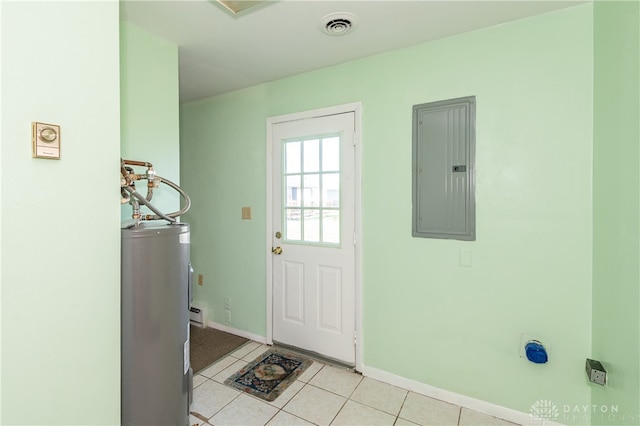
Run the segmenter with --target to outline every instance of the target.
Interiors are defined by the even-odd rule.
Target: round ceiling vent
[[[357,19],[355,15],[345,12],[339,12],[327,15],[322,18],[320,22],[320,28],[327,34],[333,36],[339,36],[348,34],[353,30],[357,23]]]

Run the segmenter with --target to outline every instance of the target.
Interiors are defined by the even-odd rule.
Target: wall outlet
[[[228,310],[231,309],[231,304],[230,297],[226,296],[228,297],[224,297],[224,308]]]
[[[203,276],[202,274],[198,274],[198,284],[199,286],[203,286]]]
[[[527,359],[527,356],[525,350],[526,343],[532,340],[540,342],[544,347],[548,354],[550,353],[551,349],[551,341],[543,336],[534,336],[526,334],[522,334],[520,339],[519,354],[521,358]]]
[[[229,309],[225,309],[225,322],[230,323],[231,323],[231,311]]]
[[[588,377],[591,382],[604,386],[607,380],[607,372],[599,361],[594,360],[586,358],[586,362],[585,369]]]

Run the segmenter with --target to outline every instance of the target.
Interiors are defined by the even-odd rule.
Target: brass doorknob
[[[275,255],[280,255],[282,252],[282,248],[278,246],[279,247],[276,247],[272,248],[272,253],[277,254]]]

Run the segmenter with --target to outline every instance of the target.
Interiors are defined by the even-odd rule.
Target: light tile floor
[[[221,360],[202,371],[194,377],[194,395],[190,419],[190,426],[253,425],[407,425],[511,425],[515,424],[383,383],[340,368],[314,361],[312,365],[273,402],[267,402],[225,386],[223,381],[269,348],[256,342],[250,342]]]

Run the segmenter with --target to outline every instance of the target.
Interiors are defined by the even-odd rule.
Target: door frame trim
[[[363,363],[362,309],[361,272],[361,191],[362,187],[361,172],[362,123],[362,101],[266,118],[266,125],[266,243],[265,247],[266,259],[266,340],[269,345],[273,344],[273,270],[272,265],[273,255],[271,251],[273,230],[272,199],[273,194],[272,187],[273,183],[272,156],[273,141],[272,136],[272,126],[279,123],[308,119],[353,112],[355,128],[354,140],[355,146],[354,157],[355,161],[354,168],[355,223],[354,272],[354,287],[355,343],[355,367],[356,371],[362,371]]]

